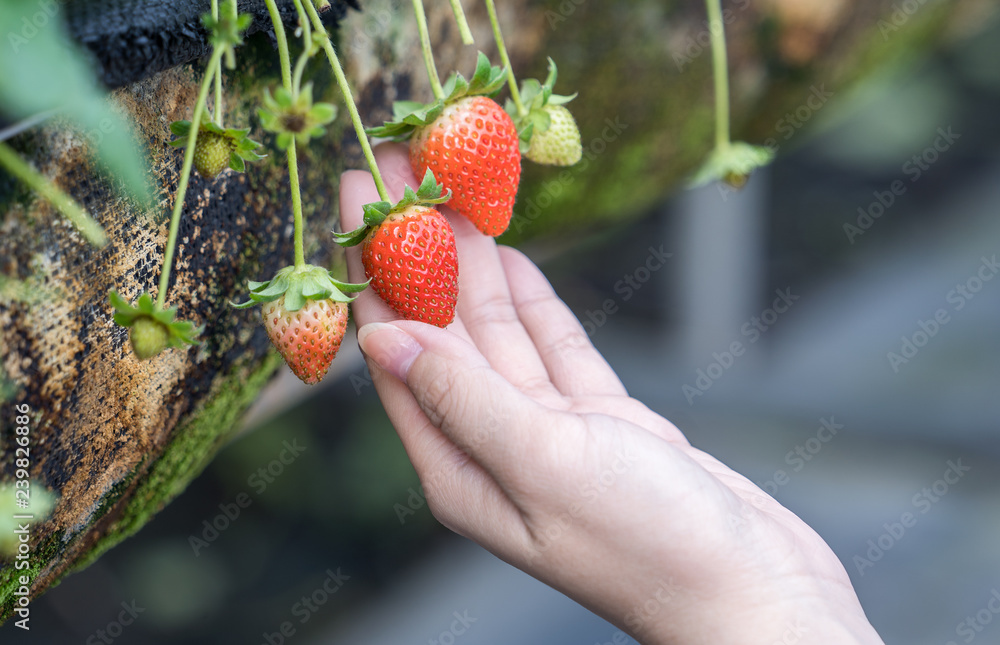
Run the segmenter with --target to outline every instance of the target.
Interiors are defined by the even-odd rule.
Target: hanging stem
[[[486,3],[492,27],[502,63],[506,70],[511,97],[516,107],[519,116],[523,117],[527,115],[527,111],[524,107],[505,45],[497,16],[494,0],[486,0]]]
[[[730,144],[729,84],[726,43],[720,0],[706,0],[712,48],[716,115],[716,149],[726,149]]]
[[[292,142],[286,150],[292,200],[292,205],[294,224],[294,255],[296,269],[305,265],[304,252],[302,202],[298,178],[296,145],[293,137]],[[293,88],[293,82],[288,45],[282,21],[276,5],[275,0],[265,0],[273,24],[278,46],[282,79],[284,88],[294,95],[298,93]]]
[[[156,305],[158,309],[162,310],[165,303],[179,226],[181,212],[183,207],[192,167],[199,128],[208,92],[214,78],[219,72],[221,59],[224,52],[223,48],[216,48],[212,55],[196,101],[187,142],[180,180],[175,198],[166,248],[164,253],[163,268],[160,278]]]
[[[369,141],[355,103],[353,94],[335,50],[328,36],[322,40],[322,44],[341,90],[360,144],[374,180],[381,201],[391,201],[377,164]],[[305,3],[306,10],[316,30],[326,34],[325,28],[311,0]]]
[[[434,60],[428,32],[426,17],[422,0],[413,0],[413,5],[414,11],[417,21],[423,55],[426,68],[434,96],[439,101],[445,98]]]
[[[6,169],[58,209],[81,233],[93,246],[102,247],[107,243],[107,237],[102,227],[74,200],[67,194],[21,159],[19,155],[5,143],[0,140],[0,165]]]
[[[464,10],[461,4],[461,0],[451,0],[452,9],[458,25],[461,38],[464,45],[474,45],[474,39],[469,27]]]
[[[222,128],[222,86],[221,61],[220,65],[215,71],[214,106],[214,123]],[[218,0],[211,0],[211,14],[214,20],[219,20],[219,13]]]
[[[300,92],[303,73],[306,65],[313,52],[312,47],[312,33],[308,18],[305,14],[301,0],[294,0],[303,34],[302,38],[304,45],[303,50],[297,62],[293,79],[293,95],[297,96]]]

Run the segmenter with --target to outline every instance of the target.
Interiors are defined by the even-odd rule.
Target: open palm
[[[881,643],[864,616],[843,566],[817,533],[748,480],[690,444],[675,426],[631,397],[538,269],[518,251],[497,245],[461,217],[444,208],[456,233],[460,270],[457,320],[446,330],[402,320],[369,289],[354,304],[360,343],[368,358],[375,386],[418,474],[431,511],[445,525],[584,604],[645,643],[764,643],[783,642]],[[361,224],[362,204],[379,200],[369,174],[352,170],[343,177],[341,196],[342,228],[348,231]],[[377,157],[390,192],[398,200],[404,185],[417,186],[403,147],[380,146]],[[350,280],[365,280],[359,252],[349,250]]]

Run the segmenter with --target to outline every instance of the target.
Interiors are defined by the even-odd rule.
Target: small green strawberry
[[[691,181],[692,186],[698,186],[720,180],[735,189],[740,189],[745,186],[753,171],[770,163],[774,157],[774,151],[766,147],[753,145],[737,140],[715,148],[706,161]]]
[[[164,310],[158,308],[149,293],[143,293],[133,306],[112,289],[109,293],[109,300],[115,311],[114,322],[118,325],[129,329],[130,342],[134,355],[141,360],[152,358],[168,347],[182,347],[198,342],[193,338],[202,331],[187,321],[175,321],[176,308]]]
[[[364,225],[353,231],[335,235],[335,241],[344,246],[352,246],[362,242],[362,261],[373,290],[403,318],[427,323],[444,328],[454,320],[458,294],[458,260],[454,233],[448,220],[432,206],[443,203],[451,197],[450,192],[442,196],[443,188],[435,180],[432,172],[428,169],[416,194],[409,186],[405,188],[403,199],[395,205],[384,202],[365,205]]]
[[[261,160],[265,157],[255,152],[262,145],[247,137],[251,129],[225,129],[211,122],[206,114],[198,131],[195,145],[194,166],[205,179],[213,179],[227,167],[239,172],[245,172],[245,162]],[[175,147],[185,147],[188,143],[191,132],[191,121],[178,121],[171,124],[170,130],[177,138],[168,143]]]
[[[354,298],[344,294],[362,291],[368,284],[350,284],[335,280],[326,269],[313,265],[287,266],[277,273],[273,279],[265,282],[250,282],[250,300],[240,304],[231,303],[235,308],[242,309],[261,304],[262,323],[271,341],[295,375],[308,385],[322,381],[339,349],[347,326],[348,305]]]
[[[235,148],[234,142],[223,135],[207,131],[200,134],[196,143],[194,159],[194,165],[197,171],[206,179],[212,179],[229,165],[231,154]]]
[[[169,337],[169,333],[167,327],[153,318],[142,317],[135,321],[130,330],[130,339],[135,355],[142,360],[150,358],[158,354],[166,348]]]
[[[581,134],[574,118],[568,109],[561,105],[548,105],[543,108],[549,118],[549,124],[547,129],[535,128],[530,140],[529,147],[524,156],[537,164],[564,166],[570,166],[579,162],[582,157]]]
[[[567,96],[557,95],[553,92],[558,73],[556,65],[550,57],[548,77],[543,84],[533,78],[523,81],[520,93],[526,112],[521,115],[513,101],[508,100],[506,108],[516,123],[521,141],[521,152],[528,159],[539,164],[563,166],[570,166],[579,162],[582,156],[581,134],[575,120],[565,104],[573,100],[577,95]]]

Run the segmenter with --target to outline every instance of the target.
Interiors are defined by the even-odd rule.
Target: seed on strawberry
[[[235,150],[234,142],[224,134],[203,130],[199,134],[195,147],[194,160],[194,165],[198,172],[206,179],[213,179],[230,164],[231,154]]]
[[[511,219],[521,173],[518,132],[511,117],[495,101],[483,96],[465,97],[446,106],[440,116],[429,125],[417,129],[410,144],[410,163],[416,175],[421,178],[429,168],[441,184],[454,193],[449,205],[470,220],[484,234],[497,237],[506,230]]]
[[[570,166],[579,162],[582,156],[581,134],[575,120],[569,110],[564,105],[546,105],[543,109],[549,118],[549,126],[547,130],[534,129],[530,141],[530,146],[525,156],[534,163],[562,166]]]
[[[444,328],[454,320],[458,291],[458,262],[454,233],[446,218],[434,208],[412,205],[399,212],[393,212],[365,238],[362,248],[362,261],[373,290],[404,319],[420,321]]]
[[[304,305],[296,311],[289,311],[285,306],[286,297],[282,295],[278,299],[263,303],[261,312],[264,326],[271,341],[296,376],[307,384],[317,384],[323,379],[338,351],[346,331],[348,316],[348,305],[344,302],[338,302],[331,299],[315,300],[306,300]]]

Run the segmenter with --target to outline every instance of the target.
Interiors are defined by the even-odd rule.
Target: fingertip
[[[372,359],[383,369],[405,382],[413,363],[423,350],[421,344],[412,336],[393,324],[378,322],[371,322],[360,327],[358,331],[358,342],[363,352]]]

